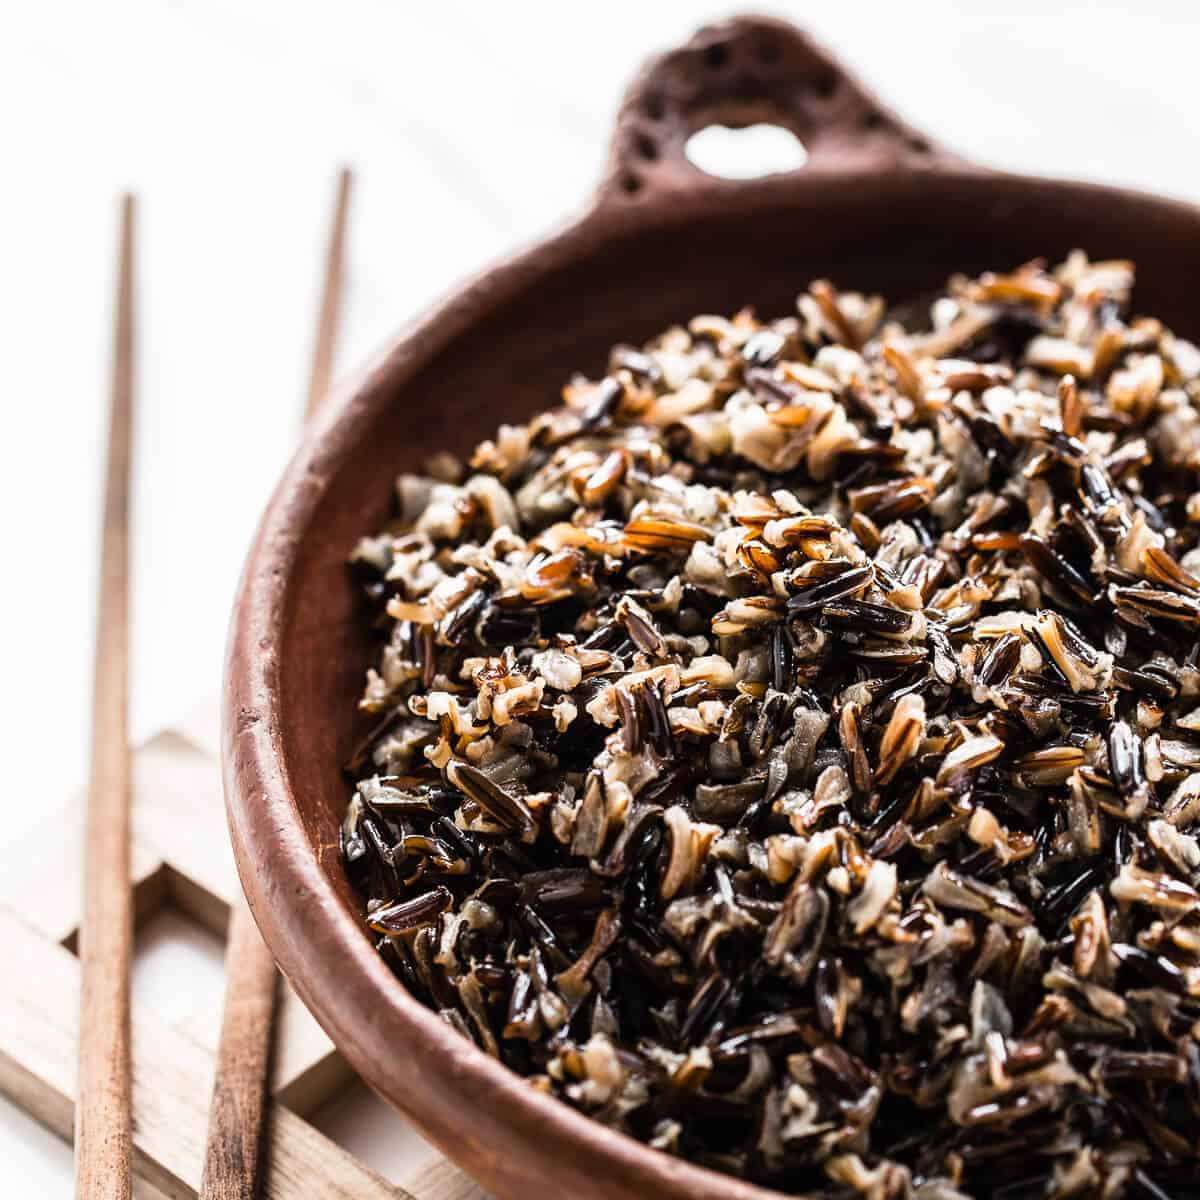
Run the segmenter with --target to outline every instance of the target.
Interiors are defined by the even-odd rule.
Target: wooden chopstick
[[[339,172],[334,213],[326,250],[324,280],[317,329],[310,366],[309,386],[304,415],[306,421],[312,417],[329,391],[340,313],[343,268],[349,203],[353,177],[349,168],[343,167]]]
[[[245,900],[239,896],[232,909],[225,964],[226,978],[224,1009],[199,1200],[254,1200],[260,1185],[263,1133],[276,986],[275,964],[258,931]],[[326,254],[319,318],[311,362],[305,417],[309,419],[329,389],[339,322],[346,228],[352,175],[346,167],[339,172],[336,201]]]
[[[86,820],[83,907],[79,939],[81,978],[78,1085],[75,1112],[75,1188],[80,1200],[127,1200],[131,1195],[132,1122],[131,1113],[130,974],[133,933],[133,909],[130,877],[131,775],[128,739],[128,663],[129,631],[128,576],[134,388],[134,268],[136,205],[132,194],[122,200],[111,385],[109,434],[101,544],[88,799]]]
[[[223,1015],[209,1119],[200,1191],[200,1200],[251,1200],[258,1195],[267,1081],[271,1055],[272,1027],[276,990],[275,964],[259,933],[244,897],[239,896],[232,907],[225,963],[226,976]]]

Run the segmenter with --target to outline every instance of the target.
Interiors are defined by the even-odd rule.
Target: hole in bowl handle
[[[705,173],[688,161],[684,147],[692,134],[713,123],[739,128],[758,123],[776,124],[792,131],[804,145],[809,159],[799,170],[912,168],[961,160],[900,119],[804,33],[787,22],[763,17],[741,17],[699,30],[687,44],[651,60],[635,80],[622,102],[598,199],[603,204],[632,201],[654,193],[694,191],[707,185],[732,186]]]

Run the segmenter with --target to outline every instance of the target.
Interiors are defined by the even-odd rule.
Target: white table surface
[[[130,187],[142,198],[140,400],[136,480],[134,729],[146,735],[216,693],[231,589],[256,518],[290,450],[302,398],[334,172],[343,161],[356,169],[340,369],[362,360],[409,314],[468,273],[577,210],[597,178],[618,97],[640,59],[732,9],[708,3],[614,0],[605,3],[429,4],[204,0],[49,1],[7,8],[0,20],[0,294],[4,436],[0,494],[5,584],[0,589],[6,762],[1,845],[84,777],[116,196]],[[1196,119],[1195,48],[1200,19],[1189,0],[859,3],[755,4],[806,24],[919,128],[981,161],[1028,171],[1128,183],[1200,201],[1200,136]],[[70,1151],[0,1100],[0,1149],[9,1195],[69,1195]],[[163,956],[142,968],[138,986],[167,995],[215,964]],[[387,1120],[363,1141],[387,1162]]]

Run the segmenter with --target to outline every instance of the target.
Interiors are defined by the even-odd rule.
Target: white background
[[[132,187],[142,200],[140,356],[135,548],[134,728],[146,735],[217,692],[229,598],[252,527],[296,436],[335,168],[345,161],[356,170],[340,368],[362,361],[406,316],[465,275],[576,211],[596,181],[618,97],[640,59],[732,9],[705,3],[437,3],[132,0],[73,4],[45,0],[0,11],[0,412],[0,534],[4,765],[0,845],[84,778],[116,199]],[[1188,0],[842,3],[757,4],[808,26],[917,127],[972,158],[1014,169],[1127,183],[1200,201],[1200,138],[1196,118],[1196,15]],[[9,1195],[68,1195],[70,1153],[0,1101],[0,1149]],[[139,984],[169,998],[196,964],[164,958]]]

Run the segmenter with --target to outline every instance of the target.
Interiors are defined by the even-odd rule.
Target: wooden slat
[[[82,984],[79,994],[82,1036],[78,1039],[80,1101],[75,1111],[75,1193],[83,1200],[129,1200],[131,1195],[130,970],[133,935],[131,877],[130,768],[127,730],[129,617],[128,606],[129,519],[133,410],[135,200],[128,195],[123,200],[111,392],[111,406],[102,534],[94,676],[90,777],[86,825],[83,917],[80,933]]]
[[[71,1137],[77,1070],[80,964],[67,950],[41,936],[7,910],[0,910],[0,951],[7,968],[0,976],[0,1090],[62,1137]],[[152,1014],[135,1005],[133,1016],[133,1155],[137,1173],[165,1195],[190,1200],[197,1195],[203,1161],[206,1109],[214,1075],[212,1056],[185,1035],[157,1022]],[[298,1200],[302,1197],[319,1197],[323,1200],[412,1200],[412,1192],[388,1183],[290,1111],[273,1104],[267,1155],[272,1166],[264,1183],[263,1200]]]
[[[135,825],[139,838],[155,848],[165,865],[168,897],[176,906],[222,940],[227,939],[231,905],[241,894],[224,816],[219,765],[183,736],[169,731],[159,734],[137,750],[134,760],[134,791]]]
[[[240,892],[221,803],[219,765],[189,738],[166,731],[136,750],[134,808],[138,839],[150,846],[164,864],[168,899],[220,939],[228,936],[230,907]],[[307,1116],[333,1098],[353,1076],[347,1064],[291,989],[285,986],[278,1002],[276,1047],[272,1065],[271,1091],[292,1110]],[[216,1023],[199,1016],[184,1028],[210,1049]]]
[[[488,1194],[446,1158],[434,1156],[420,1166],[406,1178],[406,1185],[421,1200],[488,1200]]]
[[[271,1092],[278,1100],[299,1115],[308,1117],[341,1092],[355,1077],[349,1066],[290,986],[285,986],[277,1004],[275,1048],[272,1065]]]
[[[139,841],[145,841],[164,864],[168,899],[219,938],[225,939],[230,927],[230,907],[240,892],[221,803],[219,765],[189,738],[173,732],[163,732],[138,749],[135,755],[135,820]],[[272,1064],[271,1092],[294,1112],[307,1116],[335,1097],[353,1076],[347,1064],[293,991],[285,985],[277,1005],[277,1034]],[[214,1049],[213,1030],[217,1024],[200,1015],[183,1028],[207,1048]]]
[[[239,891],[220,798],[220,770],[214,760],[183,735],[164,731],[136,749],[133,756],[133,878],[136,919],[140,923],[170,903],[223,941],[228,933],[230,904]],[[0,874],[0,903],[39,934],[72,950],[75,945],[81,907],[81,847],[77,841],[30,837],[29,849]],[[288,1107],[305,1118],[338,1095],[354,1074],[292,990],[284,984],[277,1005],[277,1036],[271,1066],[271,1092]],[[210,1012],[199,1012],[184,1020],[179,1028],[206,1050],[215,1050],[218,1022]],[[54,830],[76,827],[83,808],[79,798],[47,813],[41,827]]]
[[[50,940],[76,952],[82,902],[82,848],[76,840],[35,842],[31,839],[30,849],[16,861],[6,861],[4,871],[0,873],[0,905],[17,913],[25,923]],[[153,846],[135,836],[132,844],[131,865],[135,926],[158,910],[166,897],[167,887],[162,857]],[[79,827],[83,806],[77,802],[45,814],[44,828],[59,830]]]

